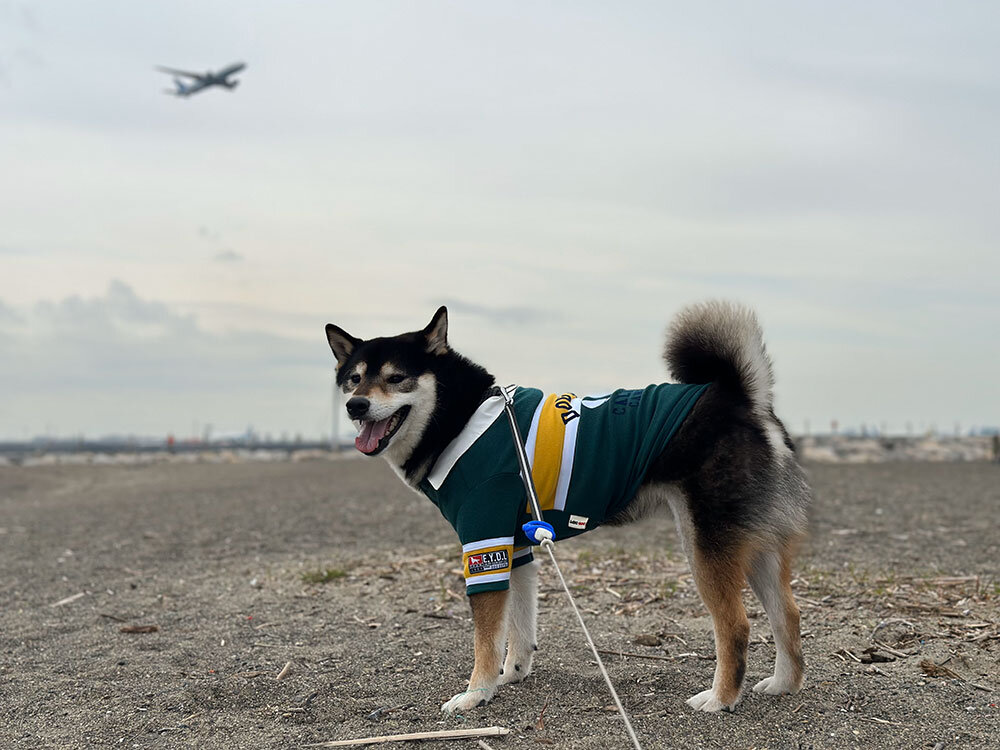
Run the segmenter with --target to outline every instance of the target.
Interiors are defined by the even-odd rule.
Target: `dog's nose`
[[[360,419],[368,412],[370,405],[369,399],[362,397],[351,397],[346,403],[346,408],[351,419]]]

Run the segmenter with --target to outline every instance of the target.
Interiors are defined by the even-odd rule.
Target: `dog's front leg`
[[[486,703],[492,698],[495,693],[500,674],[506,625],[506,617],[508,590],[473,593],[469,598],[473,615],[474,633],[475,662],[467,690],[454,696],[442,706],[442,711],[449,713],[458,713]]]
[[[511,576],[508,615],[507,654],[499,684],[504,684],[522,681],[530,672],[534,653],[537,648],[536,624],[537,620],[537,581],[538,561],[534,561],[513,569]]]

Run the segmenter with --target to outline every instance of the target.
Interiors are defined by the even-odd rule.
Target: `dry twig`
[[[911,654],[893,648],[877,640],[873,639],[875,646],[884,651],[894,656],[901,658],[908,658]]]
[[[493,737],[506,735],[510,733],[509,729],[497,726],[483,728],[460,730],[449,730],[390,735],[306,744],[302,747],[348,747],[352,746],[424,740],[444,740],[467,739],[481,737]]]
[[[124,625],[118,630],[123,633],[136,634],[145,634],[157,632],[159,629],[157,625],[150,624],[146,625]]]
[[[869,717],[859,716],[858,719],[863,721],[867,721],[873,723],[895,726],[905,726],[900,723],[874,717]]]
[[[924,673],[932,677],[941,677],[951,679],[956,679],[969,685],[974,688],[988,692],[993,692],[992,688],[988,686],[972,682],[949,668],[926,659],[921,661],[919,665]]]
[[[842,654],[848,656],[849,658],[857,663],[862,663],[862,660],[847,648],[842,648],[834,653],[838,655]]]
[[[543,705],[538,718],[535,725],[535,729],[540,731],[545,729],[544,716],[545,711],[548,705],[547,700]]]
[[[86,594],[85,592],[81,592],[70,596],[51,604],[50,607],[59,607],[73,602],[85,596]]]

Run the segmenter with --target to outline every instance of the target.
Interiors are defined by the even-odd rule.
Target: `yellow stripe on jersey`
[[[540,409],[532,466],[532,477],[542,511],[554,509],[557,483],[559,479],[566,428],[564,414],[571,410],[570,401],[575,398],[575,394],[564,394],[558,397],[554,394],[550,394]],[[526,510],[531,511],[530,502]]]

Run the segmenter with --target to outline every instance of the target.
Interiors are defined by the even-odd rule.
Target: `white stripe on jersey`
[[[611,393],[605,393],[607,394],[593,395],[583,397],[582,405],[592,409],[602,405],[608,401],[610,397]]]
[[[574,461],[578,427],[582,418],[581,401],[578,397],[570,400],[570,410],[580,415],[566,424],[565,428],[560,468],[555,492],[554,509],[561,511],[565,510],[567,497]]]
[[[529,466],[533,468],[534,462],[534,455],[537,437],[538,426],[542,409],[548,397],[543,395],[533,415],[527,437],[525,439],[525,450]]]
[[[463,545],[463,553],[474,551],[486,548],[494,547],[513,546],[514,536],[507,537],[498,537],[472,542]]]

